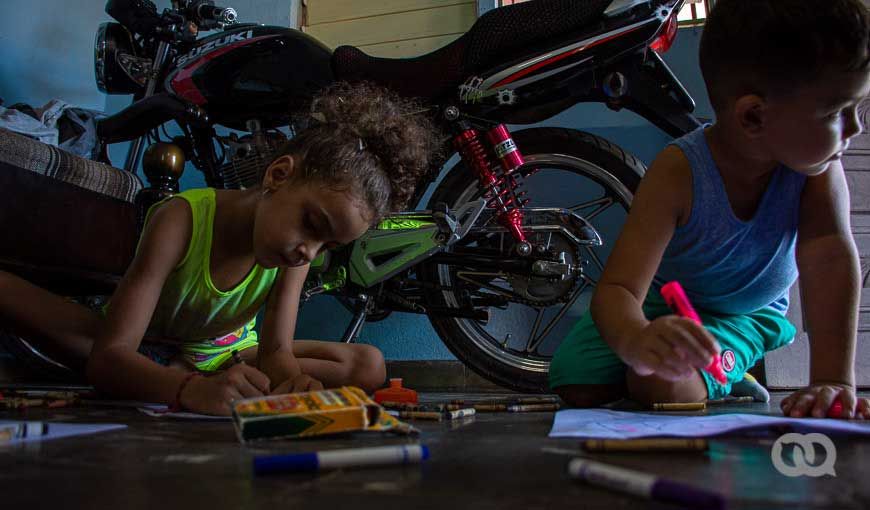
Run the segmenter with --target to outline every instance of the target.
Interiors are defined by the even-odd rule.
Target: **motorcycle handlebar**
[[[193,15],[194,21],[198,24],[213,22],[224,24],[231,24],[235,22],[237,18],[237,12],[232,7],[220,7],[216,6],[211,2],[203,2],[196,5],[193,10]]]

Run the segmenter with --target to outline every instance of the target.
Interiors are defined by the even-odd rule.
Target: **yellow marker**
[[[690,403],[657,403],[653,404],[653,409],[657,411],[700,411],[706,409],[706,404],[703,402],[692,402]]]
[[[584,449],[591,451],[616,452],[669,451],[704,451],[708,449],[708,440],[700,439],[656,438],[648,438],[650,439],[604,440],[588,440],[583,442]]]

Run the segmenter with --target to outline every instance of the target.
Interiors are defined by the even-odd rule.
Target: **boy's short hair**
[[[867,8],[858,0],[717,0],[706,22],[700,45],[700,65],[713,107],[718,113],[727,107],[729,102],[745,94],[757,94],[763,97],[787,93],[832,71],[858,71],[866,69],[870,60],[870,25]]]

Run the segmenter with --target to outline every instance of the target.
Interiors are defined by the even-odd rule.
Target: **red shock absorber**
[[[531,253],[531,246],[522,230],[523,216],[522,208],[529,200],[521,200],[525,192],[517,193],[518,183],[513,173],[524,161],[505,125],[498,125],[486,133],[487,140],[492,146],[502,172],[496,173],[493,169],[495,165],[490,158],[478,132],[473,129],[468,129],[459,134],[454,140],[454,144],[464,160],[475,172],[482,188],[486,191],[484,198],[488,199],[488,206],[499,210],[498,222],[507,228],[518,243],[518,250],[523,254]]]

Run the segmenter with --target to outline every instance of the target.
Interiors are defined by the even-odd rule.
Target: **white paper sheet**
[[[850,422],[841,420],[806,418],[790,418],[751,414],[720,414],[705,416],[693,416],[638,413],[600,409],[571,409],[557,412],[549,437],[571,437],[597,439],[624,439],[657,436],[690,437],[705,437],[744,430],[786,425],[802,430],[820,432],[857,434],[870,436],[870,422]]]
[[[92,424],[74,423],[46,422],[48,425],[47,435],[29,437],[0,442],[0,448],[3,445],[12,445],[25,442],[42,441],[74,436],[91,434],[113,430],[123,429],[127,427],[125,424]],[[19,421],[0,421],[0,427],[19,424],[25,422]]]

